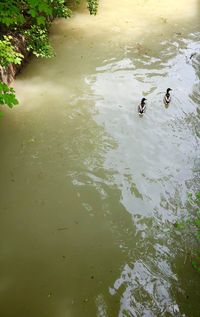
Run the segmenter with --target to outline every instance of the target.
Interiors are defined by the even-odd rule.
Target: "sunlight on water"
[[[58,317],[155,317],[160,316],[199,317],[199,275],[192,269],[189,245],[184,237],[174,226],[187,212],[187,193],[198,190],[199,174],[199,115],[200,93],[199,85],[200,47],[200,2],[196,0],[159,1],[147,0],[101,0],[98,15],[94,17],[89,16],[84,4],[77,8],[71,20],[56,20],[51,29],[51,41],[57,56],[49,60],[32,59],[17,79],[14,85],[21,104],[11,111],[5,109],[5,117],[0,121],[1,139],[1,167],[0,238],[1,244],[0,263],[1,267],[0,284],[0,316],[7,317],[39,316]],[[148,99],[147,112],[142,118],[138,117],[137,107],[143,95]],[[163,105],[163,95],[168,87],[172,88],[172,101],[168,108]]]

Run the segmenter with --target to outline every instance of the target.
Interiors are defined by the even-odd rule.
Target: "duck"
[[[171,98],[170,91],[172,91],[172,89],[170,88],[168,88],[164,97],[164,101],[165,105],[167,105],[171,102]]]
[[[141,102],[138,106],[138,111],[139,115],[143,115],[146,110],[146,102],[144,101],[148,100],[146,98],[142,98],[141,101]]]

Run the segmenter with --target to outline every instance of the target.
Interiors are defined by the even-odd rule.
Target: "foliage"
[[[91,15],[95,15],[97,14],[98,4],[98,0],[87,0],[88,4],[88,8]]]
[[[10,64],[12,63],[16,64],[20,64],[23,57],[24,56],[20,53],[15,51],[14,47],[11,43],[12,37],[10,36],[3,36],[3,40],[0,40],[0,64],[2,67],[6,67]],[[9,88],[7,84],[0,82],[0,104],[4,104],[9,106],[11,109],[14,105],[18,104],[18,100],[16,98],[14,89],[10,87]],[[0,116],[2,116],[2,112],[0,112]]]
[[[71,16],[71,11],[65,4],[66,0],[0,0],[0,27],[9,27],[12,31],[23,30],[28,42],[28,50],[33,52],[36,56],[45,57],[51,57],[54,55],[51,47],[48,40],[47,32],[50,20],[55,17],[62,17],[67,18]],[[9,43],[8,38],[5,38],[1,45],[7,46],[6,48],[7,52],[6,59],[3,55],[1,62],[7,65],[11,62],[10,61],[6,62],[9,57],[12,63],[12,56],[18,64],[20,63],[22,56],[14,54],[10,44]],[[96,15],[98,6],[98,0],[87,0],[88,6],[90,13]],[[3,47],[1,47],[1,51],[3,50]],[[78,4],[79,0],[77,0]]]
[[[29,23],[30,24],[45,25],[48,21],[48,17],[52,16],[53,17],[64,17],[66,18],[70,16],[71,12],[66,6],[64,0],[8,0],[1,0],[0,5],[0,24],[4,24],[8,27],[9,26],[21,25]]]
[[[19,25],[24,23],[25,21],[25,19],[23,15],[22,9],[24,5],[24,1],[16,0],[1,0],[0,3],[0,24],[5,24],[7,27],[13,25]]]
[[[8,0],[1,0],[0,5],[0,26],[8,27],[14,31],[19,30],[24,33],[27,38],[28,44],[28,50],[33,52],[37,57],[53,57],[53,50],[48,41],[47,33],[50,20],[55,17],[62,17],[66,18],[71,16],[71,11],[65,4],[65,0]],[[12,55],[10,50],[7,55],[9,56]]]
[[[28,8],[27,13],[31,16],[33,21],[32,22],[38,25],[46,25],[48,21],[48,17],[52,16],[53,17],[62,17],[66,18],[70,16],[71,15],[71,11],[65,6],[65,1],[63,0],[42,0],[44,1],[38,0],[26,0],[27,2]]]
[[[14,46],[11,44],[12,36],[4,36],[3,38],[5,39],[1,40],[0,41],[0,65],[4,67],[8,66],[10,63],[19,64],[20,64],[23,57],[24,56],[20,53],[15,51]]]
[[[65,4],[66,1],[62,0],[51,0],[53,9],[52,13],[54,17],[59,17],[68,18],[70,17],[72,12],[71,11]]]
[[[10,63],[20,64],[23,58],[23,55],[16,51],[12,43],[12,38],[9,34],[22,34],[25,36],[27,43],[27,49],[38,57],[44,57],[48,58],[54,56],[53,49],[49,43],[48,38],[48,30],[50,22],[53,18],[60,17],[67,18],[71,16],[71,10],[66,5],[66,0],[0,0],[0,35],[2,39],[0,41],[0,66],[7,67]],[[0,83],[0,104],[6,104],[10,107],[18,103],[18,102],[15,96],[13,88],[9,88],[6,84]],[[97,15],[98,0],[87,0],[89,12],[92,14]],[[77,3],[80,3],[80,0],[76,0]]]
[[[18,104],[18,100],[16,98],[14,89],[12,87],[8,87],[8,85],[0,81],[0,104],[5,104],[12,108],[13,106]]]
[[[48,38],[48,34],[46,29],[39,26],[34,25],[28,30],[27,30],[24,32],[27,39],[28,44],[27,48],[29,52],[30,51],[38,57],[44,57],[49,58],[54,56],[53,49],[49,43]]]

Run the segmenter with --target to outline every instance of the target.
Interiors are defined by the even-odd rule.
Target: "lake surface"
[[[0,122],[1,173],[0,187],[0,317],[156,317],[161,316],[200,317],[200,276],[191,265],[190,244],[185,236],[174,224],[188,214],[187,194],[199,190],[200,85],[200,1],[194,0],[159,1],[147,0],[101,0],[97,17],[90,16],[82,4],[69,20],[56,20],[51,29],[50,39],[56,53],[56,58],[46,60],[33,58],[18,77],[14,86],[21,105],[11,110],[5,108],[4,117]],[[148,101],[146,114],[141,118],[137,115],[137,107],[142,97],[146,97]],[[168,108],[163,105],[163,96],[168,87],[172,88],[172,101]]]

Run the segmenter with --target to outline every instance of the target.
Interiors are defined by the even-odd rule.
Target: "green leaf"
[[[20,64],[23,58],[23,55],[15,50],[15,48],[12,44],[11,42],[12,38],[11,36],[4,36],[4,40],[0,40],[0,65],[4,67],[5,67],[12,63],[16,64]]]
[[[39,26],[33,25],[30,29],[25,31],[25,35],[28,43],[28,45],[27,49],[32,52],[32,53],[38,57],[44,57],[49,58],[54,56],[54,54],[53,49],[49,43],[48,38],[48,33],[46,28]]]
[[[45,25],[46,20],[45,19],[43,16],[37,16],[36,19],[38,25]]]

